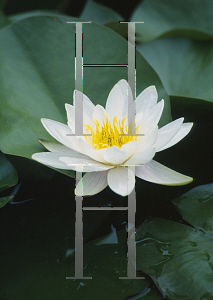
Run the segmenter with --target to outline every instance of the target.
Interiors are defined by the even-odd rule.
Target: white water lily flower
[[[60,169],[74,170],[80,172],[87,172],[76,187],[76,195],[84,195],[93,195],[98,193],[108,186],[116,193],[120,195],[125,196],[131,193],[135,186],[135,176],[150,182],[165,185],[182,185],[190,183],[193,179],[189,177],[176,172],[153,160],[155,153],[166,149],[176,144],[189,133],[192,127],[193,123],[183,123],[183,118],[180,118],[158,129],[158,125],[164,106],[164,101],[157,102],[158,95],[155,86],[151,86],[145,89],[136,99],[136,110],[135,123],[136,135],[131,134],[131,126],[127,127],[128,105],[128,95],[127,88],[131,94],[131,91],[126,80],[120,80],[112,89],[108,97],[105,109],[100,105],[94,105],[87,96],[76,90],[74,92],[74,105],[77,92],[81,93],[83,98],[83,114],[84,134],[91,134],[87,136],[71,136],[75,131],[75,106],[67,104],[65,105],[67,113],[68,125],[63,124],[49,119],[41,119],[45,129],[60,143],[40,142],[51,152],[44,152],[33,154],[32,158],[45,165]],[[132,169],[130,166],[135,166],[135,174]]]

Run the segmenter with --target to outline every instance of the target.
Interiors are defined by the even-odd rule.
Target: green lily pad
[[[67,17],[49,17],[34,17],[25,19],[3,29],[0,33],[0,57],[2,61],[0,72],[0,100],[2,111],[0,122],[0,132],[1,148],[4,153],[30,158],[33,153],[44,151],[42,146],[37,142],[37,138],[54,141],[42,126],[40,119],[47,118],[67,124],[65,103],[73,103],[72,97],[75,86],[75,25],[65,23],[69,21],[75,21],[79,19]],[[84,38],[84,64],[126,64],[128,42],[110,30],[97,24],[83,24]],[[84,93],[96,104],[105,105],[108,94],[114,85],[121,79],[127,77],[127,71],[125,67],[84,67]],[[158,76],[138,51],[137,53],[137,94],[150,85],[156,85],[160,100],[165,98],[165,106],[163,115],[161,119],[161,126],[171,121],[169,98]]]
[[[0,198],[0,208],[4,207],[13,197],[14,196],[6,196],[8,197],[4,197]]]
[[[213,263],[212,259],[213,255],[213,234],[206,234],[199,230],[196,230],[188,226],[171,221],[161,219],[157,219],[146,223],[141,226],[138,231],[138,238],[140,241],[137,245],[137,258],[138,268],[149,275],[153,280],[163,295],[163,296],[173,300],[186,299],[200,300],[201,299],[213,299]]]
[[[213,224],[212,220],[213,212],[213,184],[209,184],[194,188],[180,197],[173,201],[186,221],[196,227],[196,229],[188,226],[171,221],[160,219],[156,219],[145,223],[138,228],[137,233],[137,257],[138,269],[148,274],[153,280],[163,295],[173,300],[186,299],[200,300],[201,299],[213,299]]]
[[[140,3],[131,16],[131,21],[144,21],[143,26],[136,26],[137,42],[148,42],[161,37],[175,37],[179,36],[202,40],[208,40],[213,39],[213,21],[212,23],[213,6],[211,1],[196,0],[192,2],[191,0],[181,0],[177,1],[165,0],[160,1],[156,0],[145,0]]]
[[[162,39],[147,43],[138,45],[137,48],[157,72],[161,79],[169,95],[186,97],[205,100],[213,102],[213,89],[212,85],[213,77],[213,42],[204,42],[194,41],[183,38],[175,38],[171,39]]]
[[[10,187],[16,185],[18,180],[18,175],[15,168],[14,167],[5,156],[4,154],[0,152],[0,191]]]
[[[105,27],[109,28],[114,31],[121,36],[127,40],[128,38],[128,24],[126,23],[120,23],[120,21],[116,20],[112,21],[109,21],[105,23],[104,24]]]
[[[173,201],[176,206],[178,210],[185,220],[196,228],[202,230],[206,232],[213,233],[213,184],[205,184],[207,185],[202,185],[194,188],[189,191]]]
[[[40,16],[64,16],[64,14],[56,11],[50,10],[37,10],[35,11],[30,11],[22,13],[20,13],[8,16],[8,18],[11,22],[12,23],[20,21],[26,18]]]
[[[105,6],[91,0],[88,0],[81,14],[81,19],[90,21],[95,22],[99,24],[103,24],[110,21],[115,20],[119,20],[121,21],[123,19],[122,16],[117,13],[111,9]]]

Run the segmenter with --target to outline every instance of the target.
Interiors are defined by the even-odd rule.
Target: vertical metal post
[[[83,47],[83,43],[82,34],[83,30],[82,23],[86,22],[67,22],[76,24],[75,41],[75,89],[77,90],[75,93],[75,102],[73,103],[75,107],[75,131],[74,135],[76,136],[83,135],[83,96],[82,92],[83,84],[83,57],[82,53]],[[75,277],[66,277],[66,279],[92,279],[92,277],[83,277],[83,217],[82,206],[83,196],[79,196],[75,195],[76,206],[75,221]],[[82,178],[82,172],[76,172],[76,187]],[[83,184],[82,186],[82,192],[83,190]],[[83,171],[83,165],[82,168]]]
[[[82,279],[83,277],[83,218],[82,205],[83,197],[81,196],[77,196],[75,195],[76,206],[75,221],[75,278],[78,279]],[[76,172],[76,187],[82,177],[82,173],[80,172]],[[82,189],[83,191],[83,186]]]
[[[136,52],[135,47],[135,24],[134,22],[132,23],[128,23],[128,74],[127,72],[129,86],[131,90],[128,90],[128,130],[131,123],[132,123],[132,134],[135,135],[135,106],[134,108],[135,92],[136,81],[135,74],[135,56]],[[133,34],[131,26],[134,26],[134,34]],[[131,92],[132,90],[133,102],[131,96]]]
[[[82,23],[77,21],[76,26],[76,45],[75,50],[76,48],[75,59],[75,89],[81,92],[76,92],[75,97],[75,104],[74,102],[75,108],[75,135],[78,136],[83,134],[83,98],[82,89],[83,73],[83,69],[82,42]]]
[[[129,132],[129,127],[132,122],[132,132],[128,133],[131,134],[136,135],[135,124],[135,110],[136,88],[136,60],[135,37],[135,22],[120,22],[128,24],[128,81],[131,91],[128,90],[128,130]],[[127,235],[127,243],[128,247],[127,260],[127,277],[118,277],[121,279],[144,279],[144,277],[136,277],[136,254],[135,231],[135,225],[136,203],[136,192],[134,188],[133,190],[128,196],[128,212]],[[128,174],[131,169],[135,175],[135,166],[128,166]],[[132,90],[133,101],[132,102],[131,95]]]

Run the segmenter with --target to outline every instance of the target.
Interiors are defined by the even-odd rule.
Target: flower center
[[[103,120],[103,126],[100,126],[99,122],[95,119],[93,119],[93,123],[94,122],[96,127],[96,131],[94,132],[91,126],[86,124],[82,125],[85,127],[88,134],[91,134],[91,136],[85,136],[87,142],[93,146],[93,148],[97,149],[97,150],[110,147],[115,145],[116,146],[120,148],[121,148],[122,145],[127,143],[131,141],[136,141],[138,136],[134,136],[132,132],[132,121],[130,124],[128,133],[128,125],[124,126],[124,122],[127,117],[126,115],[118,124],[117,117],[115,116],[113,120],[113,124],[111,124],[111,122],[106,115],[107,114],[104,114],[106,118],[106,122]],[[138,132],[139,124],[136,128],[136,134],[138,134]]]

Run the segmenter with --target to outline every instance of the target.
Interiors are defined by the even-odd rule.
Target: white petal
[[[74,156],[78,154],[83,156],[83,154],[81,154],[73,150],[72,149],[65,146],[63,144],[52,142],[45,140],[41,139],[37,139],[39,142],[41,144],[48,150],[52,152],[59,152],[64,154],[65,153],[71,155],[69,156]]]
[[[144,114],[142,110],[140,113],[136,114],[135,118],[135,122],[136,126],[140,125],[140,127],[142,123],[143,125],[143,114]]]
[[[72,132],[75,132],[75,107],[69,104],[65,104],[65,107],[67,112],[68,126],[71,128]],[[83,113],[83,124],[86,124],[92,127],[93,130],[95,130],[95,125],[91,118],[90,118],[87,114]],[[86,134],[87,134],[86,128],[83,125],[83,133]]]
[[[190,131],[193,125],[193,123],[186,123],[182,124],[179,130],[175,136],[163,147],[159,149],[158,148],[158,152],[166,149],[174,145],[184,138]]]
[[[153,108],[149,110],[149,112],[143,114],[143,125],[148,124],[150,129],[157,125],[161,117],[163,111],[164,105],[164,100],[162,99],[161,101],[156,104]]]
[[[79,137],[78,139],[75,135],[72,136],[67,133],[67,132],[68,131],[63,128],[56,128],[56,132],[57,130],[58,132],[61,136],[65,136],[67,138],[65,142],[64,141],[64,145],[68,146],[69,147],[75,151],[77,152],[84,153],[84,151],[80,145],[79,141]],[[74,133],[71,130],[72,134]],[[66,141],[66,145],[65,143]]]
[[[98,162],[88,158],[82,158],[68,157],[63,157],[65,156],[61,157],[58,159],[74,170],[80,172],[91,172],[96,171],[96,172],[108,170],[109,169],[114,167],[112,166],[108,166],[104,164]]]
[[[142,164],[146,163],[151,160],[154,156],[155,152],[155,144],[158,132],[158,126],[154,127],[150,133],[144,136],[139,137],[138,140],[140,140],[140,142],[138,146],[135,150],[131,158],[125,162],[125,165],[138,164]],[[147,149],[151,148],[148,151]],[[143,151],[147,150],[146,152]]]
[[[94,108],[95,110],[95,105],[91,102],[89,98],[81,92],[77,90],[75,90],[73,94],[73,98],[74,106],[69,104],[65,104],[65,107],[67,112],[68,124],[72,131],[75,132],[75,114],[77,113],[78,116],[78,112],[76,112],[76,107],[75,102],[76,104],[76,100],[77,94],[81,100],[82,98],[83,104],[83,124],[86,124],[91,126],[93,130],[95,129],[95,125],[93,121],[92,123],[93,114]],[[83,127],[83,133],[86,134],[87,132],[84,126]],[[80,113],[82,114],[82,112],[79,112]]]
[[[65,137],[60,135],[58,131],[56,131],[56,128],[63,128],[69,134],[71,134],[72,133],[70,129],[67,125],[64,124],[53,120],[42,118],[41,121],[43,125],[50,135],[51,135],[57,140],[63,144],[64,144],[64,138],[68,138],[65,136]]]
[[[103,163],[107,163],[107,162],[104,158],[104,153],[106,149],[106,148],[98,150],[94,149],[89,143],[84,141],[83,139],[79,139],[79,142],[81,146],[84,151],[85,154],[95,160]]]
[[[94,195],[98,193],[104,189],[108,186],[107,179],[107,175],[108,171],[101,171],[103,172],[98,172],[86,173],[83,178],[83,179],[80,180],[75,190],[76,195],[79,196]]]
[[[128,160],[126,161],[124,165],[138,165],[145,164],[150,161],[151,161],[155,154],[155,147],[151,147],[133,156]]]
[[[155,126],[152,130],[140,137],[140,142],[141,140],[140,144],[135,153],[135,155],[140,152],[141,152],[150,147],[154,146],[155,143],[158,135],[158,126]]]
[[[108,171],[108,175],[107,178],[109,186],[114,192],[122,196],[126,196],[130,194],[134,188],[135,186],[135,176],[131,168],[123,167],[117,167],[119,168],[115,168]]]
[[[150,110],[149,112],[144,114],[145,113],[141,112],[140,113],[136,115],[136,126],[140,125],[139,126],[139,131],[141,134],[145,134],[146,137],[157,125],[161,117],[163,111],[164,105],[164,100],[162,100],[154,106]]]
[[[113,146],[106,149],[104,153],[104,159],[109,163],[114,165],[118,165],[121,164],[128,158],[129,154],[128,152],[122,149],[117,147],[118,146]]]
[[[39,152],[41,153],[36,153],[32,155],[32,158],[39,162],[43,164],[51,167],[60,169],[73,170],[73,168],[72,168],[61,161],[58,159],[60,158],[62,154],[57,152]]]
[[[116,115],[119,121],[120,120],[122,119],[122,110],[124,101],[120,85],[117,83],[112,89],[107,99],[106,106],[106,110],[112,121]]]
[[[82,150],[80,146],[76,137],[74,136],[69,136],[69,134],[73,134],[73,133],[69,127],[69,126],[53,120],[47,119],[42,118],[41,120],[43,125],[48,132],[57,140],[61,143],[70,148],[78,152],[82,152]]]
[[[131,141],[127,143],[122,145],[121,148],[123,150],[127,152],[128,152],[128,158],[132,156],[136,151],[138,149],[139,145],[138,141]]]
[[[154,106],[157,102],[158,96],[157,91],[155,87],[156,86],[151,86],[147,88],[139,94],[136,100],[136,114],[137,114],[143,111],[145,113],[150,110],[150,108]]]
[[[180,118],[174,121],[169,123],[158,130],[158,135],[156,143],[156,152],[160,149],[164,147],[165,145],[169,143],[179,130],[183,122],[184,118]]]
[[[122,119],[126,116],[128,116],[128,105],[129,101],[131,102],[134,107],[134,112],[135,110],[135,94],[133,97],[133,94],[129,84],[126,80],[123,79],[118,82],[118,84],[121,88],[121,90],[123,97],[124,102],[123,104],[122,115]]]
[[[184,175],[172,170],[172,169],[168,168],[153,160],[152,161],[148,163],[143,166],[136,166],[136,176],[144,180],[155,183],[165,185],[172,185],[170,186],[182,185],[187,184],[193,181],[193,178]]]
[[[129,95],[132,103],[133,99],[132,92],[127,81],[123,79],[122,78],[112,89],[108,97],[106,104],[106,110],[112,121],[116,115],[118,120],[122,120],[123,118],[124,117],[128,115],[128,93],[130,93]]]
[[[77,90],[75,90],[73,94],[74,107],[75,105],[76,97],[78,93],[81,93],[82,94],[81,98],[83,99],[83,113],[86,114],[92,121],[93,115],[93,111],[95,108],[95,106],[86,95],[81,92]]]
[[[66,103],[65,106],[65,107],[67,114],[67,118],[68,122],[73,122],[75,125],[75,110],[74,106]],[[72,131],[73,131],[73,130],[71,127]]]
[[[97,120],[98,121],[100,126],[104,125],[103,124],[103,121],[106,122],[106,118],[104,114],[106,114],[109,119],[110,119],[109,116],[104,108],[100,105],[96,105],[94,110],[93,113],[93,118]]]

